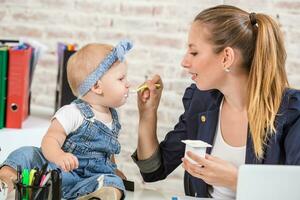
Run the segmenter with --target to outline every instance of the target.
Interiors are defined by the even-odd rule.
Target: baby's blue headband
[[[121,40],[112,51],[99,65],[92,73],[87,76],[87,77],[83,82],[78,88],[79,96],[80,97],[84,96],[94,85],[110,68],[113,64],[115,62],[118,60],[122,62],[124,61],[124,57],[127,52],[131,49],[133,45],[131,41],[127,40]]]

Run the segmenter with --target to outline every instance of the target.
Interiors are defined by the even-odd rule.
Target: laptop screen
[[[300,166],[276,165],[242,165],[239,169],[238,181],[237,190],[237,200],[300,200]]]

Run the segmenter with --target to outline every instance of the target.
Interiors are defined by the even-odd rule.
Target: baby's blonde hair
[[[112,51],[113,47],[113,46],[105,44],[101,44],[91,43],[93,44],[88,44],[83,47],[70,57],[67,64],[67,74],[68,82],[72,91],[75,96],[78,96],[78,89],[80,85],[90,73],[94,71],[99,65],[106,56]]]

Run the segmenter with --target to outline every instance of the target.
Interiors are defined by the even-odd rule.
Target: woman
[[[296,165],[300,164],[300,92],[289,88],[285,67],[286,54],[281,33],[278,26],[274,20],[268,16],[263,14],[248,13],[238,8],[231,6],[222,5],[206,9],[197,15],[189,31],[188,44],[188,50],[182,61],[182,66],[191,74],[194,84],[187,88],[183,97],[184,112],[181,116],[173,131],[169,132],[163,141],[159,143],[156,135],[157,111],[161,95],[162,89],[156,89],[154,83],[163,83],[158,75],[147,81],[149,89],[138,95],[138,104],[140,117],[137,150],[132,157],[139,167],[145,181],[155,181],[163,179],[173,171],[181,162],[185,170],[184,182],[185,192],[189,196],[212,197],[222,199],[234,199],[236,190],[238,169],[241,164],[283,164]],[[181,141],[186,139],[199,140],[212,144],[212,148],[208,150],[204,159],[190,152],[186,154],[198,164],[193,164],[184,158],[185,146]]]

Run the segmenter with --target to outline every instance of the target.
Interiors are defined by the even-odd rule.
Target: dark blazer
[[[181,158],[184,157],[185,147],[181,140],[191,139],[194,140],[202,140],[213,145],[218,120],[220,104],[223,96],[218,90],[202,91],[198,90],[194,83],[191,86],[187,88],[183,97],[184,113],[180,116],[179,121],[175,126],[173,130],[169,132],[159,146],[162,164],[156,171],[149,173],[141,173],[145,182],[152,182],[166,178],[171,172],[181,164]],[[273,164],[296,165],[300,165],[300,90],[286,89],[282,101],[276,120],[275,126],[277,131],[273,136],[269,138],[264,154],[264,159],[257,160],[254,153],[253,144],[250,134],[248,134],[246,149],[246,155],[245,164]],[[200,179],[196,178],[185,172],[184,177],[184,187],[186,195],[202,197],[207,197],[208,193],[208,185]],[[211,148],[207,148],[207,153],[210,154]],[[206,120],[201,120],[201,116],[205,116]]]

